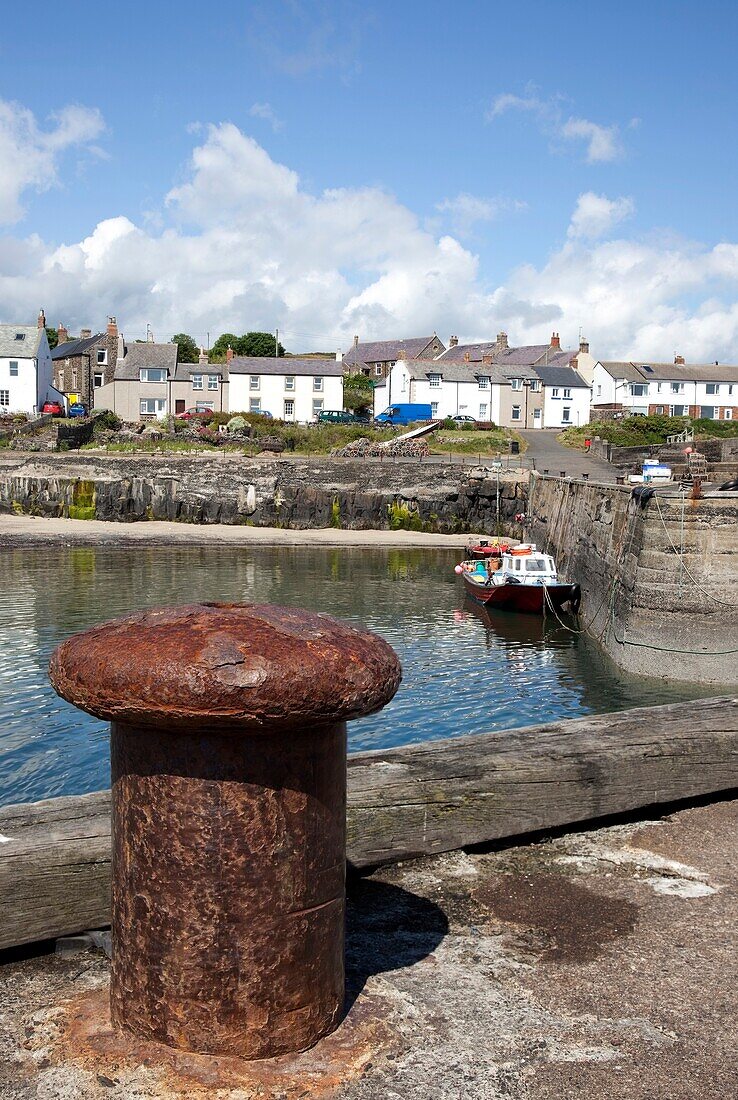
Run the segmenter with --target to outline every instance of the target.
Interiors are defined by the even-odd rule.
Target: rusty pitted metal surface
[[[199,726],[210,717],[216,729],[273,729],[346,720],[380,710],[394,695],[402,678],[399,660],[389,644],[372,632],[343,623],[327,615],[271,605],[206,604],[148,610],[114,620],[68,639],[53,653],[48,674],[57,693],[85,711],[103,719],[172,729]]]
[[[381,638],[323,615],[272,606],[202,605],[141,613],[97,628],[68,640],[53,654],[50,672],[56,691],[85,710],[111,720],[113,854],[111,1016],[114,1026],[185,1051],[259,1059],[307,1049],[339,1023],[344,999],[346,719],[377,710],[393,696],[402,675],[396,654]]]

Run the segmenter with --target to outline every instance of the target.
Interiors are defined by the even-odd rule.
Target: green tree
[[[239,339],[236,353],[240,355],[260,357],[275,357],[276,340],[273,334],[265,332],[248,332]],[[280,342],[277,351],[278,356],[284,356],[285,349]]]
[[[198,362],[199,356],[199,349],[193,338],[185,333],[178,333],[173,336],[171,342],[178,344],[178,349],[177,358],[179,362],[186,363],[194,363]]]
[[[49,347],[52,350],[58,346],[58,332],[56,328],[47,326],[46,331]]]
[[[224,333],[216,340],[210,349],[209,356],[211,362],[224,362],[226,358],[226,354],[229,344],[237,355],[236,346],[238,343],[238,338],[232,333]]]
[[[349,411],[371,411],[373,406],[373,397],[374,387],[371,380],[361,372],[344,375],[343,384],[343,396],[344,408]]]

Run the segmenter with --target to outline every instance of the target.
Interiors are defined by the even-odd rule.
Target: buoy
[[[458,575],[462,574],[463,570],[461,565],[457,564],[454,568],[454,572]]]

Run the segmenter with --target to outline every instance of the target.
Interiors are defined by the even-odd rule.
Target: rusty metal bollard
[[[256,1059],[307,1049],[339,1023],[344,997],[346,721],[381,709],[395,694],[402,675],[397,655],[383,639],[325,615],[267,605],[202,604],[146,611],[118,619],[68,639],[51,656],[50,675],[55,691],[83,710],[110,721],[113,800],[113,851],[111,1013],[114,1026],[183,1050]]]

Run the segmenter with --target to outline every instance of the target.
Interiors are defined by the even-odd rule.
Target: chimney
[[[39,311],[37,324],[39,329],[46,328],[46,320],[44,310],[40,309]]]
[[[553,348],[560,349],[560,339],[558,333],[552,333],[551,337],[550,346]]]
[[[107,326],[107,335],[112,338],[117,340],[118,332],[117,324],[115,316],[109,316]]]
[[[497,334],[497,338],[496,342],[499,348],[504,349],[508,349],[508,337],[506,332],[502,331]]]
[[[60,322],[57,329],[58,337],[58,344],[66,343],[69,339],[69,335],[68,331],[65,326]]]
[[[470,362],[470,354],[468,351],[464,353],[464,362]]]
[[[580,354],[589,354],[589,342],[580,337],[579,350]]]
[[[233,350],[230,343],[227,348],[226,355],[226,363],[230,363],[234,356]]]
[[[569,365],[573,370],[578,370],[578,360],[577,356],[573,356],[569,361]]]
[[[87,339],[91,337],[92,333],[91,329],[87,328],[82,328],[84,329],[80,329],[80,339]]]
[[[685,365],[685,358],[681,355],[675,354],[674,359],[674,365]]]
[[[200,364],[209,364],[209,359],[207,355],[203,346],[201,346],[199,351],[198,362]]]
[[[493,365],[493,356],[490,354],[482,354],[482,363],[485,365]]]
[[[342,362],[343,358],[342,351],[339,347],[336,351],[336,362]]]
[[[459,341],[458,336],[452,335],[449,339],[449,347],[452,348],[458,346]]]
[[[356,350],[358,347],[359,341],[359,337],[358,335],[354,335],[354,349]]]

